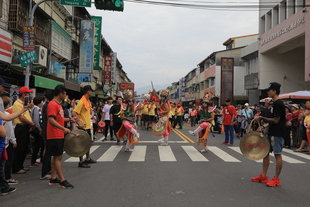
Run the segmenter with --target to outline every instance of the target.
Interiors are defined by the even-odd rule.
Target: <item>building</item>
[[[258,58],[258,71],[259,89],[267,88],[270,82],[278,82],[282,85],[281,89],[281,93],[291,92],[301,90],[308,90],[310,86],[310,12],[309,8],[310,2],[309,0],[274,0],[272,6],[268,0],[260,0],[260,5],[264,5],[264,7],[260,6],[259,19],[259,40],[258,47],[259,51]],[[262,90],[262,97],[267,95]]]

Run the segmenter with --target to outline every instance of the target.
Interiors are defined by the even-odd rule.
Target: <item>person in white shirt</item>
[[[101,141],[103,141],[107,140],[108,130],[109,128],[110,130],[110,140],[113,141],[114,141],[113,134],[113,127],[111,127],[110,122],[110,110],[113,105],[112,103],[113,101],[112,97],[108,97],[107,100],[107,104],[104,105],[102,112],[102,121],[105,121],[105,138]]]
[[[244,110],[243,108],[240,112],[240,116],[244,116],[247,121],[249,122],[254,116],[253,109],[252,111],[249,107],[249,105],[247,102],[244,106]]]

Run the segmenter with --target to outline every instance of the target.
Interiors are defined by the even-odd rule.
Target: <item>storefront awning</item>
[[[34,86],[37,87],[39,87],[49,89],[53,89],[58,85],[65,85],[61,82],[57,81],[43,77],[39,76],[36,75],[35,78]]]
[[[81,91],[81,88],[79,84],[66,80],[64,80],[64,84],[67,89],[79,92]]]

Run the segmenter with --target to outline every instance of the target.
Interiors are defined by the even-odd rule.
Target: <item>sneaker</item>
[[[162,138],[157,141],[160,143],[164,141],[164,138]]]
[[[87,162],[83,161],[82,163],[80,162],[79,161],[78,167],[83,168],[90,168],[90,167]]]
[[[280,179],[275,177],[273,177],[272,180],[271,180],[265,184],[269,187],[272,187],[281,186]]]
[[[235,144],[231,143],[226,144],[229,146],[233,146]]]
[[[133,149],[127,148],[126,147],[125,152],[133,152],[135,150]]]
[[[60,182],[58,186],[59,187],[67,189],[71,189],[75,187],[66,180],[65,180],[61,182]]]
[[[208,152],[208,149],[203,149],[199,151],[202,153]]]
[[[168,142],[163,142],[165,143],[161,143],[160,146],[168,146]]]
[[[224,143],[221,143],[221,145],[228,145],[230,143],[226,142],[222,142]]]
[[[87,160],[84,161],[88,164],[93,164],[98,162],[90,158],[91,159]]]
[[[50,179],[49,185],[56,185],[60,183],[60,180],[57,178],[53,179]]]
[[[266,183],[268,182],[268,176],[264,176],[263,178],[262,174],[258,174],[260,175],[256,177],[252,177],[251,179],[253,182],[257,182]]]
[[[137,133],[134,135],[136,138],[140,138],[140,135],[141,134]]]
[[[36,163],[32,163],[31,162],[30,167],[42,167],[42,164],[37,162]]]
[[[195,136],[197,135],[194,133],[195,132],[190,130],[189,133],[190,135]]]
[[[16,188],[6,187],[8,188],[5,188],[1,189],[1,195],[5,196],[6,195],[10,193],[12,193],[16,191]]]

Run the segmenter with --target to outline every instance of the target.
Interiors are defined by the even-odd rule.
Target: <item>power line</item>
[[[277,5],[280,2],[266,2],[262,3],[256,2],[219,2],[206,1],[202,1],[176,0],[162,0],[158,1],[146,0],[125,0],[125,1],[134,3],[149,4],[153,5],[166,6],[179,7],[193,9],[215,10],[232,11],[257,11],[260,9],[262,10],[269,9]],[[177,3],[174,2],[179,2]]]

